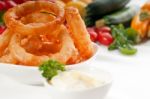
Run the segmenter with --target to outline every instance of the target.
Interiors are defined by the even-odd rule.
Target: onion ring
[[[2,34],[0,37],[0,56],[4,55],[3,54],[3,52],[8,45],[11,38],[12,34],[7,28]]]
[[[48,14],[45,12],[34,12],[36,13],[29,14],[21,18],[20,20],[23,24],[27,24],[32,23],[30,24],[41,23],[46,23],[54,20],[55,18],[56,20],[56,17],[50,14]]]
[[[30,53],[27,52],[24,48],[20,46],[21,35],[16,33],[17,34],[14,34],[9,45],[9,47],[10,51],[17,60],[25,65],[32,66],[37,66],[43,62],[44,61],[51,59],[53,59],[65,64],[71,57],[76,51],[76,49],[73,42],[71,38],[67,32],[66,29],[65,31],[63,27],[63,30],[61,34],[61,36],[63,43],[62,41],[62,46],[59,52],[58,53],[47,55],[49,56],[44,55],[40,56],[34,55]]]
[[[7,27],[11,29],[17,33],[19,33],[25,35],[34,35],[49,34],[53,31],[54,31],[60,27],[60,23],[61,25],[64,21],[64,9],[60,6],[55,3],[43,1],[28,1],[28,2],[21,4],[15,7],[10,9],[6,12],[4,16],[4,20],[7,26]],[[36,25],[24,24],[20,21],[19,20],[21,17],[37,11],[39,11],[40,10],[49,11],[55,14],[56,15],[56,19],[50,22],[44,23],[36,23]]]
[[[71,58],[72,58],[72,56],[76,57],[78,54],[78,52],[74,45],[74,43],[68,32],[68,31],[64,26],[64,28],[60,33],[60,34],[62,38],[62,48],[61,49],[58,53],[51,55],[52,60],[53,59],[57,59],[55,60],[61,61],[61,62],[66,64],[67,61]]]
[[[18,61],[14,58],[11,54],[8,49],[5,50],[8,50],[1,58],[0,56],[0,62],[5,63],[17,64]]]
[[[86,27],[77,9],[76,8],[68,7],[70,8],[66,8],[66,15],[65,15],[68,27],[69,27],[70,34],[72,38],[74,41],[74,43],[79,52],[84,59],[88,59],[89,58],[93,55],[94,49],[92,45],[92,41],[90,40],[90,36],[87,31],[86,28]]]
[[[87,31],[84,23],[77,9],[73,8],[66,8],[65,10],[61,3],[55,3],[44,1],[30,1],[28,2],[27,2],[10,9],[5,13],[4,18],[5,23],[8,29],[4,32],[0,38],[0,62],[10,63],[23,65],[30,66],[38,66],[43,62],[49,60],[55,60],[60,62],[64,64],[73,64],[78,63],[85,60],[89,58],[93,55],[94,49],[89,35]]]

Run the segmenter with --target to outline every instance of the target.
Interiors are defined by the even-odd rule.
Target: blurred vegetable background
[[[138,44],[145,40],[149,35],[150,38],[150,25],[149,27],[150,21],[150,12],[149,14],[150,7],[149,2],[148,2],[142,6],[142,8],[139,7],[141,6],[133,5],[129,5],[130,1],[131,0],[93,0],[93,1],[89,3],[85,3],[88,5],[84,8],[83,6],[81,7],[85,9],[83,13],[85,14],[81,14],[85,22],[88,31],[91,36],[92,41],[97,42],[100,44],[107,46],[110,51],[112,50],[119,49],[119,50],[122,54],[131,55],[135,54],[137,51],[137,49],[133,47],[133,45]]]

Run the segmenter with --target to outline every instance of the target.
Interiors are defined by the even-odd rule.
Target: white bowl
[[[19,65],[8,64],[0,63],[0,73],[12,78],[13,79],[25,84],[38,85],[43,84],[42,81],[42,77],[38,69],[38,67],[35,67]],[[94,49],[95,47],[95,52],[93,56],[89,59],[83,62],[76,64],[72,65],[68,65],[72,67],[80,66],[88,64],[91,64],[94,59],[95,59],[98,52],[98,45],[94,43],[93,42]]]
[[[110,75],[111,74],[103,70],[100,70],[99,68],[87,66],[80,66],[82,67],[78,67],[70,68],[71,69],[76,70],[88,73],[91,73],[99,77],[99,79],[103,80],[104,82],[105,80],[105,84],[97,87],[95,88],[93,88],[85,90],[75,91],[61,90],[57,88],[56,88],[48,83],[47,80],[44,79],[44,83],[45,87],[47,90],[47,94],[49,94],[50,98],[53,99],[104,99],[108,92],[112,84],[112,76]]]

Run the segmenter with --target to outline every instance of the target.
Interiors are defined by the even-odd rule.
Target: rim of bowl
[[[91,60],[91,59],[97,55],[99,47],[99,45],[93,42],[93,45],[95,49],[95,51],[93,55],[93,56],[86,60],[82,62],[75,64],[70,65],[66,65],[66,67],[75,67],[73,66],[78,65],[86,63],[86,62]],[[4,63],[0,63],[0,65],[4,65],[13,66],[19,68],[30,69],[37,70],[39,68],[35,66],[33,66],[19,65],[12,64]]]

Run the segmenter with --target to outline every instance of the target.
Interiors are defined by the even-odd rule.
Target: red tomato
[[[95,29],[95,30],[97,33],[102,32],[107,32],[111,33],[111,28],[106,26],[98,28]]]
[[[90,35],[91,40],[94,42],[98,41],[97,40],[97,36],[98,36],[96,32],[95,33],[95,28],[93,27],[88,27],[87,30]]]
[[[92,31],[90,32],[89,32],[91,40],[94,42],[98,41],[97,40],[97,36],[98,36],[96,32]]]
[[[0,1],[0,11],[5,9],[5,3],[2,1]]]
[[[15,3],[20,4],[24,2],[24,0],[13,0]]]
[[[17,5],[14,1],[10,0],[6,0],[4,1],[6,5],[6,9],[8,9],[13,7]]]
[[[6,28],[6,27],[1,25],[0,28],[0,34],[2,34]]]
[[[107,46],[111,44],[113,42],[113,38],[109,32],[102,32],[104,33],[100,32],[98,34],[98,39],[99,43],[100,43]]]

